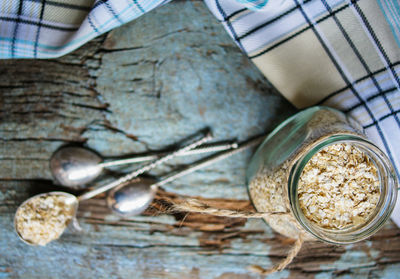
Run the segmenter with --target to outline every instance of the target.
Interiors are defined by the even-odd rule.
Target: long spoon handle
[[[207,132],[205,136],[198,140],[184,147],[177,150],[171,152],[155,161],[140,168],[122,177],[117,180],[110,183],[88,192],[78,197],[79,202],[80,201],[89,199],[99,194],[109,190],[131,180],[136,177],[145,172],[150,170],[163,163],[175,157],[204,143],[212,139],[211,132]]]
[[[234,149],[221,152],[203,159],[179,171],[174,172],[171,174],[164,177],[159,181],[150,187],[158,187],[168,183],[176,179],[202,168],[224,159],[240,152],[244,151],[244,150],[257,145],[261,143],[261,142],[265,137],[263,134],[263,136],[259,136],[244,143],[240,144]]]
[[[104,167],[108,167],[120,165],[124,165],[128,164],[145,162],[155,160],[159,158],[168,154],[168,152],[162,152],[154,154],[139,156],[135,156],[131,158],[115,160],[113,161],[106,161],[98,165]],[[234,142],[229,143],[221,144],[211,144],[208,146],[199,147],[185,152],[177,155],[178,156],[186,156],[198,154],[217,152],[227,150],[233,149],[238,147],[238,143]]]

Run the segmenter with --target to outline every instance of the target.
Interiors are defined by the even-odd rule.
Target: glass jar
[[[325,107],[316,106],[303,110],[285,121],[269,134],[253,156],[247,172],[247,180],[249,195],[256,209],[261,212],[287,212],[282,215],[272,215],[264,219],[275,231],[292,238],[297,238],[301,232],[306,240],[313,240],[317,239],[331,243],[338,244],[352,243],[365,239],[379,230],[391,215],[396,201],[398,181],[391,163],[385,154],[374,144],[367,139],[362,128],[356,121],[337,110]],[[309,218],[312,214],[307,217],[301,206],[299,196],[299,184],[303,172],[310,161],[315,162],[314,155],[328,147],[338,146],[341,144],[355,148],[365,155],[366,161],[370,163],[376,174],[377,200],[373,205],[371,213],[360,222],[338,229],[316,223]]]

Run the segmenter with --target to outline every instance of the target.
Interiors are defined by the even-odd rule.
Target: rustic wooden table
[[[125,219],[118,218],[110,214],[102,196],[83,203],[79,212],[79,220],[84,230],[81,234],[67,231],[61,239],[45,247],[33,248],[20,242],[13,231],[13,216],[18,204],[35,193],[55,189],[48,166],[49,157],[59,147],[65,144],[83,144],[108,157],[165,148],[206,126],[212,127],[217,141],[235,138],[241,140],[271,130],[277,123],[295,112],[294,108],[273,90],[267,81],[232,42],[221,26],[213,17],[201,1],[175,1],[87,44],[73,53],[56,60],[0,61],[0,144],[0,278],[262,278],[246,270],[250,264],[269,266],[282,259],[293,242],[273,232],[266,224],[259,220],[217,218],[196,214],[186,216],[157,214],[160,203],[156,201],[144,215]],[[334,246],[317,242],[305,244],[300,253],[288,269],[271,276],[271,278],[400,278],[400,231],[390,221],[379,233],[368,240],[354,245]],[[245,186],[244,175],[251,151],[235,156],[169,184],[159,191],[158,198],[166,196],[176,199],[176,194],[197,196],[216,206],[227,208],[251,209]],[[197,158],[182,158],[155,170],[152,175],[160,175]],[[121,170],[107,171],[94,185],[113,179]]]

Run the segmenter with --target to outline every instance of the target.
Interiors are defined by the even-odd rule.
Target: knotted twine
[[[173,203],[171,207],[168,212],[180,212],[197,213],[208,214],[213,216],[233,218],[244,218],[249,219],[254,218],[258,219],[273,216],[283,216],[291,213],[288,212],[258,212],[240,211],[224,209],[214,208],[199,200],[191,198],[189,198],[177,203],[171,200],[168,201]],[[297,238],[293,246],[290,250],[286,257],[279,263],[271,268],[266,269],[260,266],[256,265],[251,265],[249,268],[250,271],[263,275],[267,275],[285,269],[293,260],[299,252],[301,248],[304,241],[304,237],[303,233],[299,233]]]

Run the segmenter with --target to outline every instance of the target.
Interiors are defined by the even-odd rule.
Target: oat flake
[[[74,207],[69,201],[70,198],[62,195],[51,195],[39,196],[30,200],[18,209],[16,214],[15,221],[16,229],[22,238],[26,241],[35,245],[39,245],[43,246],[51,241],[59,238],[72,218]]]
[[[376,207],[380,196],[379,180],[376,167],[369,159],[367,155],[355,146],[348,144],[342,143],[327,146],[312,157],[306,165],[300,177],[298,184],[298,194],[300,207],[307,218],[319,226],[329,229],[343,229],[350,226],[365,223]]]

